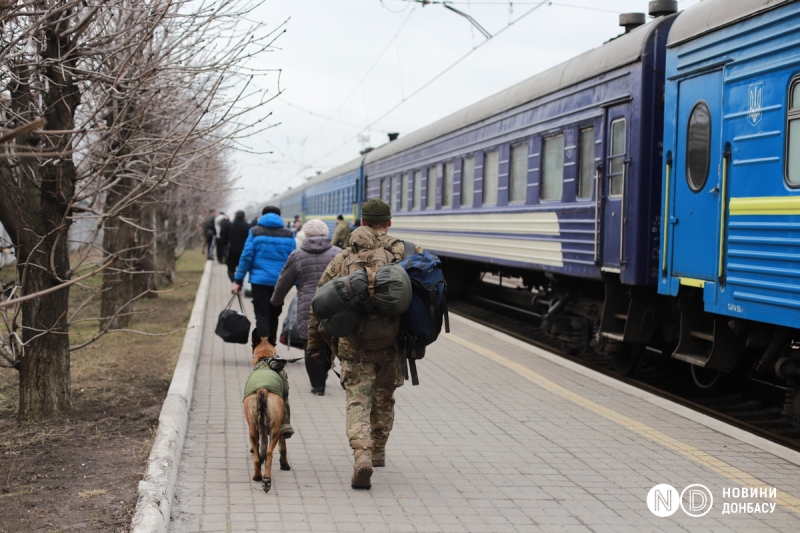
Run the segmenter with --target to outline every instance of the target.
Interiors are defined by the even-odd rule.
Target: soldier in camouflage
[[[319,320],[311,310],[308,334],[308,353],[316,360],[330,368],[333,357],[339,357],[342,367],[340,382],[346,393],[346,413],[347,435],[354,452],[354,471],[351,483],[352,488],[370,488],[372,467],[383,467],[385,463],[385,447],[394,422],[394,390],[403,384],[401,340],[396,338],[388,348],[372,351],[359,350],[358,336],[354,333],[345,338],[331,338],[319,326]],[[318,288],[343,274],[343,266],[350,255],[377,245],[390,253],[395,263],[403,259],[405,248],[403,241],[389,237],[386,232],[391,225],[391,211],[386,203],[378,199],[371,199],[362,206],[362,226],[356,229],[349,238],[349,247],[335,257],[327,267],[319,283]],[[423,250],[417,246],[414,251],[418,253]]]

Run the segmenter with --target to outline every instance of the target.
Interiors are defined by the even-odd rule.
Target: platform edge
[[[167,396],[162,405],[158,421],[158,427],[148,460],[146,471],[138,486],[138,498],[130,529],[130,533],[167,533],[182,450],[187,429],[195,377],[202,341],[206,310],[214,262],[209,260],[205,265],[178,360],[174,370]]]

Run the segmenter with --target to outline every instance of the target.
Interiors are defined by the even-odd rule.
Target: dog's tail
[[[269,435],[269,430],[267,402],[269,392],[265,389],[262,388],[257,390],[256,394],[257,396],[258,424],[260,439],[258,452],[261,463],[264,463],[266,459],[266,454]]]

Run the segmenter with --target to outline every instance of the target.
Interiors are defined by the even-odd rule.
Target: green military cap
[[[391,218],[391,210],[388,204],[377,198],[370,199],[362,205],[362,219],[371,222],[378,222],[389,221]]]

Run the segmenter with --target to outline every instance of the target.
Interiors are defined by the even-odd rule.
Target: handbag
[[[246,315],[240,294],[235,294],[231,299],[224,310],[220,312],[215,332],[223,341],[228,343],[247,344],[250,337],[250,328],[251,324]],[[238,297],[241,313],[231,309],[233,302]]]

